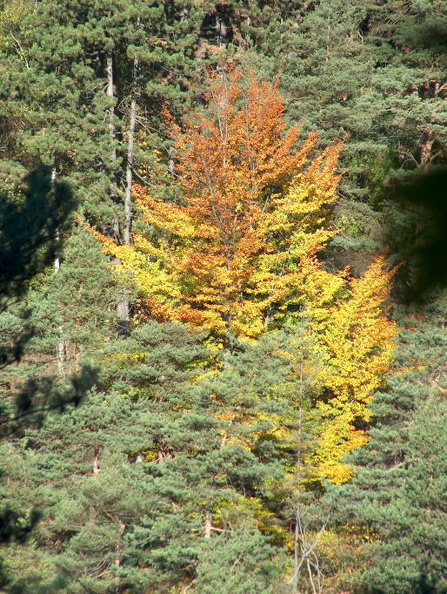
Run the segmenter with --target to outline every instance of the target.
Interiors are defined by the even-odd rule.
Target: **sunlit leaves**
[[[310,157],[316,148],[317,140],[315,133],[295,148],[299,133],[297,126],[287,131],[284,119],[285,106],[275,85],[258,82],[252,72],[246,81],[237,73],[211,78],[207,109],[192,115],[182,130],[174,125],[181,204],[159,200],[142,187],[134,186],[134,196],[150,234],[134,234],[134,247],[113,245],[110,240],[100,237],[109,252],[121,260],[125,268],[131,270],[149,316],[180,321],[206,328],[219,336],[231,333],[252,338],[258,337],[270,326],[278,325],[291,309],[300,309],[305,301],[305,285],[310,269],[307,264],[325,245],[334,233],[328,222],[328,206],[335,200],[338,175],[334,173],[341,145],[333,145],[315,158]],[[323,274],[314,267],[317,276]]]
[[[324,383],[327,394],[317,404],[322,420],[319,448],[311,457],[316,461],[320,475],[341,483],[349,479],[352,473],[342,461],[346,455],[367,442],[368,436],[366,430],[371,414],[368,406],[372,400],[373,392],[379,388],[392,362],[396,324],[390,320],[384,307],[389,295],[393,271],[386,270],[383,257],[377,257],[362,277],[349,282],[350,295],[348,299],[340,300],[326,310],[326,318],[313,322],[321,355],[324,361]],[[324,316],[324,309],[319,313]]]

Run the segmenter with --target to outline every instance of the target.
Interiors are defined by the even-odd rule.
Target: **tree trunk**
[[[207,510],[205,518],[204,537],[205,539],[209,539],[211,537],[212,525],[212,518],[211,511]]]
[[[302,476],[301,475],[303,428],[303,410],[304,400],[303,377],[303,362],[301,359],[299,374],[299,403],[297,429],[297,449],[296,468],[297,496],[300,497],[300,489]],[[293,592],[299,592],[299,585],[300,571],[303,561],[301,556],[302,550],[302,546],[300,530],[301,526],[301,516],[300,503],[298,498],[296,505],[295,518],[294,545],[294,561],[293,572],[291,582]]]
[[[126,186],[124,207],[125,219],[123,238],[126,245],[130,245],[131,241],[132,204],[131,200],[132,194],[133,171],[134,153],[134,147],[136,124],[136,115],[137,103],[136,99],[137,83],[138,69],[139,65],[136,57],[133,63],[133,69],[132,92],[130,108],[130,114],[128,134],[127,160],[126,173]]]
[[[56,350],[57,365],[59,376],[65,376],[66,372],[65,369],[66,347],[65,342],[63,339],[63,329],[61,324],[58,329],[59,331],[59,341]],[[51,189],[54,195],[55,191],[56,179],[57,178],[55,158],[53,155],[53,163],[51,171]],[[60,258],[57,254],[54,260],[54,271],[56,275],[59,272],[61,264]],[[56,240],[59,245],[60,239],[59,229],[56,233]]]
[[[115,114],[113,105],[112,103],[109,113],[109,129],[111,144],[110,160],[111,186],[111,195],[112,201],[117,202],[118,198],[118,186],[116,170],[117,159],[116,142],[116,130],[114,118]],[[128,299],[124,298],[117,303],[117,334],[123,337],[128,337],[130,333],[130,327],[129,304]],[[114,56],[111,49],[107,55],[106,63],[107,83],[107,96],[114,102],[116,95],[115,88],[116,88],[114,76]],[[120,242],[121,238],[118,218],[114,219],[112,226],[115,241]],[[120,265],[121,261],[115,257],[115,263]]]
[[[101,470],[100,467],[100,448],[99,446],[96,442],[93,447],[94,447],[94,453],[92,473],[96,478],[98,476]]]
[[[112,185],[111,195],[115,200],[118,194],[117,190],[116,167],[117,158],[116,143],[116,131],[114,118],[115,114],[113,102],[112,104],[109,110],[109,132],[111,145],[110,160],[111,171],[110,174]],[[106,62],[107,84],[107,88],[106,95],[111,101],[115,101],[114,60],[113,51],[111,49],[107,55]]]
[[[423,136],[423,140],[421,144],[420,157],[421,166],[423,169],[427,169],[431,162],[432,156],[432,151],[435,140],[432,131],[426,131]]]
[[[302,480],[302,468],[304,429],[303,425],[304,401],[305,394],[304,387],[304,360],[301,359],[299,369],[298,412],[297,429],[297,452],[296,467],[297,497],[295,515],[294,548],[294,559],[292,576],[288,583],[292,586],[292,592],[298,594],[301,574],[307,568],[308,579],[309,585],[313,594],[322,594],[322,588],[323,578],[316,549],[321,536],[326,528],[329,518],[324,521],[319,532],[315,537],[309,529],[303,516],[303,511],[300,499],[300,488]]]

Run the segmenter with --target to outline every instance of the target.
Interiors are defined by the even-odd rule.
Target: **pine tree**
[[[15,183],[23,169],[42,162],[51,168],[54,179],[67,181],[75,190],[80,208],[94,225],[121,244],[129,244],[133,211],[131,188],[139,161],[137,135],[141,133],[148,142],[163,145],[159,138],[164,132],[155,125],[156,135],[152,131],[163,104],[169,104],[175,112],[192,93],[193,60],[200,36],[200,25],[205,10],[181,2],[158,6],[140,2],[117,1],[105,7],[96,1],[72,3],[66,10],[51,0],[47,0],[25,10],[23,21],[17,23],[5,8],[2,24],[7,43],[3,44],[0,55],[0,72],[2,76],[0,111],[6,148],[0,173],[10,185]],[[124,291],[117,307],[118,331],[127,335],[129,320],[129,295]]]
[[[49,171],[42,167],[28,175],[20,192],[12,193],[11,188],[6,188],[2,196],[2,210],[0,214],[1,261],[0,272],[0,326],[2,333],[0,348],[0,359],[2,398],[0,410],[1,447],[6,457],[12,454],[10,443],[5,440],[22,435],[27,425],[38,426],[52,410],[62,411],[73,405],[77,406],[95,381],[95,372],[90,368],[78,369],[78,374],[67,379],[62,387],[51,375],[45,375],[41,368],[36,375],[25,375],[21,360],[27,356],[31,341],[35,333],[33,312],[26,302],[30,288],[52,259],[60,253],[62,247],[57,231],[67,226],[67,219],[74,204],[71,193],[66,185],[51,183]],[[42,509],[28,501],[10,495],[7,490],[17,473],[12,455],[5,463],[1,476],[3,484],[0,505],[0,543],[2,547],[8,546],[10,552],[19,549],[35,532],[37,523],[42,517]],[[0,583],[2,587],[9,584],[8,570],[1,558]]]
[[[445,482],[444,466],[445,438],[441,428],[445,420],[444,384],[445,366],[445,353],[443,327],[445,295],[440,295],[422,312],[412,314],[400,336],[400,347],[396,354],[395,375],[389,379],[389,389],[378,392],[371,406],[373,417],[371,440],[366,448],[360,449],[355,455],[356,474],[352,482],[334,495],[339,502],[338,511],[341,521],[348,530],[357,534],[368,559],[366,567],[351,578],[351,583],[361,584],[366,592],[442,592],[445,587],[446,574],[445,559],[445,508],[441,491]]]
[[[255,568],[250,582],[255,591],[273,591],[276,582],[283,579],[285,568],[281,549],[288,540],[289,516],[283,509],[293,484],[287,476],[294,467],[294,373],[287,353],[289,339],[286,335],[268,336],[255,345],[240,345],[229,358],[199,345],[202,338],[177,325],[151,323],[136,330],[129,340],[114,344],[107,357],[100,380],[104,392],[90,394],[83,406],[60,417],[49,416],[40,431],[29,429],[24,438],[4,446],[3,466],[10,476],[6,496],[14,489],[18,506],[44,508],[46,517],[27,545],[18,544],[3,551],[10,586],[19,591],[31,583],[36,591],[59,587],[64,592],[108,592],[119,586],[137,592],[149,587],[159,590],[187,585],[208,588],[211,578],[222,592],[241,575],[231,567],[247,546],[253,547],[244,562],[246,568]],[[208,553],[210,546],[227,558],[228,571],[218,571]],[[23,560],[20,571],[15,561],[19,554]]]

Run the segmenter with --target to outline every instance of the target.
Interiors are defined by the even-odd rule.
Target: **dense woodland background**
[[[0,401],[1,447],[0,589],[9,593],[327,593],[438,594],[447,592],[447,168],[447,13],[445,0],[227,0],[218,3],[210,0],[66,0],[1,0],[0,5]]]

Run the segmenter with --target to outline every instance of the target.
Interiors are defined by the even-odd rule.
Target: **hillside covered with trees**
[[[157,0],[39,0],[0,0],[0,592],[15,594],[447,594],[447,8],[444,0]]]

